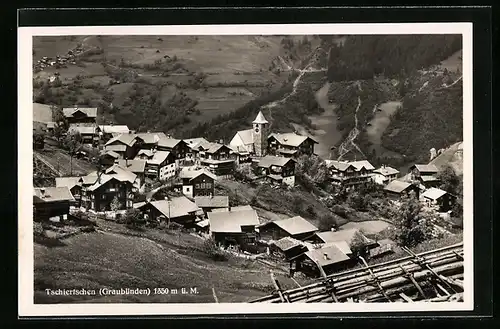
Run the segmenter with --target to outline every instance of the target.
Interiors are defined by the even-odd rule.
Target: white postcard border
[[[245,314],[274,314],[373,312],[457,311],[473,310],[473,188],[472,165],[473,153],[472,125],[473,121],[472,98],[472,23],[438,23],[358,24],[344,23],[342,24],[278,24],[256,25],[205,25],[149,26],[25,27],[18,28],[18,213],[18,263],[19,277],[18,308],[19,316],[89,316],[112,315],[192,315]],[[409,303],[302,303],[280,304],[258,303],[158,304],[133,304],[129,303],[117,304],[34,304],[34,268],[32,210],[32,178],[33,174],[32,159],[32,101],[33,97],[32,78],[32,37],[46,35],[301,35],[324,34],[328,35],[363,34],[463,34],[463,158],[464,180],[464,225],[463,229],[464,245],[464,302],[430,303],[421,302]]]

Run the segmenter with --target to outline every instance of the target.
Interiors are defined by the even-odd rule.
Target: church
[[[267,142],[269,134],[269,123],[260,110],[252,124],[254,126],[250,129],[239,131],[233,137],[229,145],[233,150],[236,153],[241,157],[254,155],[261,158],[267,154]]]

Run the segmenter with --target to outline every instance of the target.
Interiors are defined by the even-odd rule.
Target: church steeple
[[[253,129],[252,134],[253,132],[254,151],[256,156],[265,156],[267,149],[268,126],[269,122],[265,118],[260,110],[255,119],[252,123],[253,123]]]

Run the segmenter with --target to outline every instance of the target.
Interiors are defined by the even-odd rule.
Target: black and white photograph
[[[242,302],[247,312],[281,312],[285,310],[344,311],[371,308],[387,311],[469,309],[472,305],[472,115],[472,26],[466,23],[432,24],[332,24],[247,26],[240,32],[235,26],[125,27],[25,28],[20,34],[20,102],[23,115],[19,123],[22,176],[20,182],[20,236],[21,288],[27,311],[60,314],[110,314],[126,312],[195,313],[197,303],[200,312],[234,312]]]

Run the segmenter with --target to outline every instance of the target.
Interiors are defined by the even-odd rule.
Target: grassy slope
[[[46,147],[44,150],[38,151],[38,154],[55,168],[59,170],[62,174],[66,176],[70,176],[71,174],[70,158],[69,154],[62,150],[58,148]],[[72,164],[72,174],[76,176],[79,175],[85,175],[92,171],[98,170],[93,164],[86,161],[74,158],[73,157]]]
[[[186,83],[192,77],[181,74],[168,77],[151,77],[159,72],[147,72],[139,67],[132,70],[139,73],[141,81],[147,85],[174,84],[173,88],[161,91],[166,97],[170,94],[182,91],[199,102],[197,106],[202,115],[192,117],[193,124],[208,120],[220,114],[230,112],[258,96],[260,91],[280,82],[283,78],[268,71],[273,58],[280,54],[280,37],[271,36],[267,37],[251,36],[246,37],[236,36],[201,36],[197,37],[169,36],[162,36],[160,42],[157,36],[78,36],[73,38],[67,37],[34,37],[35,61],[43,56],[63,55],[71,48],[80,42],[87,46],[96,46],[104,50],[103,54],[82,60],[84,67],[70,65],[66,68],[49,68],[33,75],[37,77],[45,78],[59,71],[63,84],[70,83],[77,75],[86,76],[83,84],[103,84],[101,90],[94,88],[84,90],[85,96],[79,97],[77,102],[94,101],[100,100],[105,89],[113,90],[115,104],[120,105],[134,83],[129,83],[111,87],[106,86],[110,80],[101,64],[103,62],[119,64],[122,59],[127,63],[135,65],[153,64],[155,60],[163,59],[165,55],[178,58],[189,72],[203,72],[208,75],[204,83],[208,90],[191,88],[189,86],[175,87],[175,84]]]
[[[137,233],[115,223],[99,221],[98,225],[103,232],[81,234],[63,240],[64,246],[51,247],[35,244],[35,302],[43,303],[66,302],[95,302],[103,303],[110,302],[193,302],[208,303],[213,302],[212,287],[214,287],[220,302],[242,302],[255,297],[264,295],[272,290],[268,267],[255,261],[232,257],[226,262],[215,262],[207,257],[202,251],[202,239],[185,233],[169,233],[152,229]],[[185,295],[129,296],[103,297],[97,296],[84,298],[76,297],[47,297],[43,290],[47,288],[75,288],[98,289],[103,287],[112,288],[144,288],[165,287],[170,288],[197,287],[199,294]],[[289,288],[297,287],[294,282],[285,277],[285,273],[275,270],[281,284]]]

